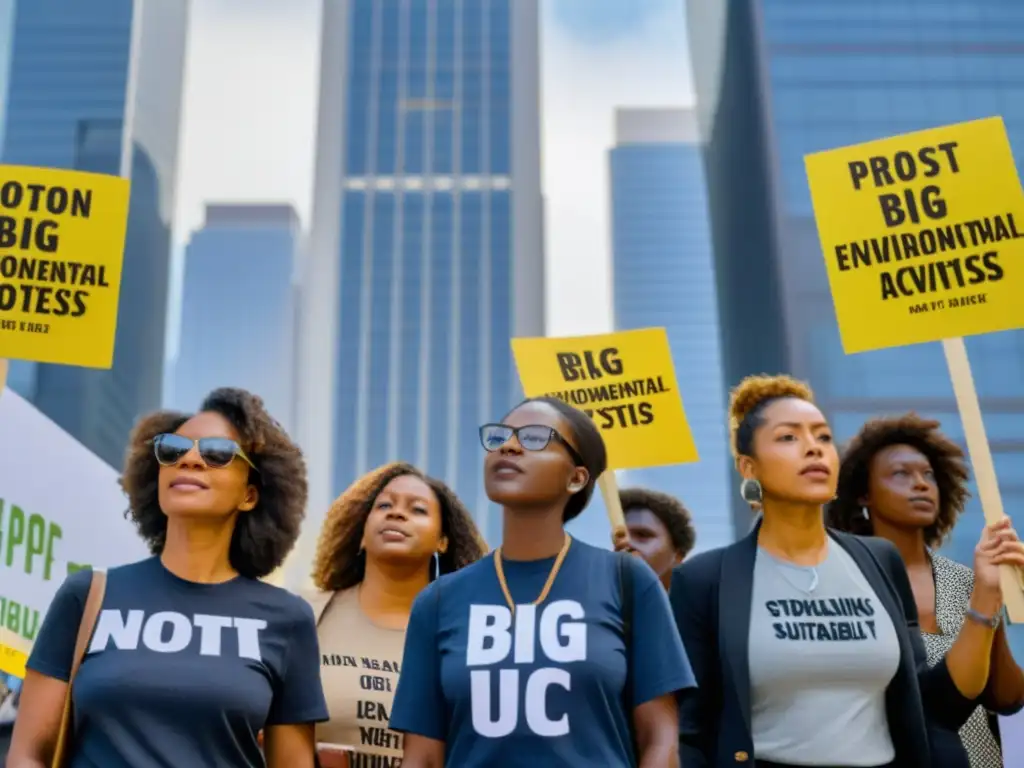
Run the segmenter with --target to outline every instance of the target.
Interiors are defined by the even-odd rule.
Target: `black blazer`
[[[680,697],[680,762],[688,768],[718,768],[755,765],[752,736],[749,667],[749,632],[752,598],[753,571],[757,549],[758,524],[750,534],[732,545],[696,555],[674,570],[670,594],[672,609],[699,687]],[[967,765],[967,757],[958,739],[952,747],[949,740],[933,739],[937,727],[956,732],[978,704],[962,696],[953,683],[944,660],[929,670],[919,628],[915,602],[903,560],[892,543],[880,538],[855,536],[831,530],[828,534],[853,558],[891,617],[897,632],[901,653],[900,666],[886,693],[887,718],[896,753],[895,764],[901,768],[928,768]]]

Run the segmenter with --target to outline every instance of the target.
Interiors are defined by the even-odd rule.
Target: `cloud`
[[[319,31],[320,1],[310,0],[206,0],[192,4],[186,83],[179,189],[178,236],[187,238],[190,231],[201,224],[205,201],[292,201],[305,219],[310,207],[315,130],[315,112],[319,75]]]
[[[670,12],[683,13],[683,4],[676,0],[581,0],[543,0],[545,12],[550,24],[559,26],[566,35],[586,44],[604,44],[628,37],[644,27],[652,16],[662,16]]]
[[[666,6],[626,36],[595,46],[545,17],[543,28],[543,181],[546,200],[546,230],[548,334],[567,335],[604,332],[611,329],[610,245],[611,229],[609,213],[608,152],[614,142],[614,111],[616,107],[687,106],[693,102],[684,14],[681,7]]]
[[[168,357],[176,356],[179,340],[183,262],[182,249],[193,231],[203,224],[205,202],[291,202],[306,223],[311,206],[317,98],[319,84],[320,0],[204,0],[191,5],[180,150],[175,229],[175,252],[172,262],[166,347]]]

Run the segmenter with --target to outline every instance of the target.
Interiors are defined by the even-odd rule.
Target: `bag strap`
[[[102,605],[106,586],[106,573],[102,571],[93,571],[86,601],[77,634],[75,648],[66,691],[61,723],[52,763],[53,768],[63,768],[67,760],[68,745],[71,740],[73,725],[72,689],[74,680],[85,657],[87,648],[95,628]]]
[[[632,554],[621,551],[618,555],[618,576],[623,639],[626,664],[626,674],[623,695],[624,710],[629,730],[634,759],[637,754],[636,745],[636,737],[633,720],[633,693],[634,599]]]

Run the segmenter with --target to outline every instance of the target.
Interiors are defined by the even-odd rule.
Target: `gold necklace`
[[[565,533],[565,541],[556,559],[540,594],[532,604],[539,605],[547,598],[566,556],[572,540],[569,535]],[[514,616],[516,605],[510,593],[504,573],[500,546],[494,553],[494,562],[498,580],[506,601]]]

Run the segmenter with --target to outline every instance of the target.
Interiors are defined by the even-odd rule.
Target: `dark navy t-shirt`
[[[498,766],[626,768],[635,764],[624,695],[627,667],[621,610],[617,554],[574,540],[546,601],[534,607],[555,559],[528,562],[502,561],[508,587],[517,606],[514,619],[500,588],[492,555],[433,583],[415,601],[407,630],[402,669],[390,721],[390,728],[446,742],[446,765],[458,768]],[[647,564],[632,558],[634,599],[633,638],[630,656],[633,707],[696,685],[662,585]]]
[[[317,635],[311,609],[305,601],[277,587],[242,576],[221,584],[197,584],[173,576],[156,557],[110,570],[103,605],[92,640],[73,687],[76,735],[69,768],[173,768],[211,766],[222,768],[256,768],[266,765],[256,735],[265,726],[325,722],[329,716],[321,687]],[[39,633],[27,665],[30,670],[67,681],[91,576],[87,570],[71,575],[59,589]]]

